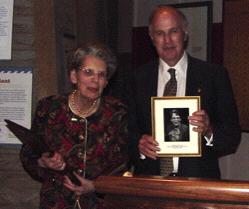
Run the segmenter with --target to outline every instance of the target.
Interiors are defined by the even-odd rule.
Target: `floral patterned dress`
[[[20,153],[20,157],[24,168],[30,175],[35,180],[42,182],[40,194],[40,209],[72,209],[75,203],[75,194],[63,186],[64,175],[68,175],[76,183],[77,181],[72,173],[76,172],[83,175],[88,179],[93,180],[102,175],[119,175],[127,168],[128,156],[127,110],[126,106],[119,100],[109,96],[101,98],[100,106],[97,112],[85,119],[77,116],[68,108],[68,94],[61,96],[51,96],[41,100],[38,104],[32,126],[32,130],[37,136],[37,140],[41,140],[47,147],[47,151],[52,152],[57,151],[63,156],[66,163],[66,168],[62,171],[55,171],[40,167],[37,162],[41,154],[38,150],[34,150],[28,145],[23,145]],[[101,194],[91,193],[80,197],[81,208],[89,209],[96,208],[104,208],[104,202]]]

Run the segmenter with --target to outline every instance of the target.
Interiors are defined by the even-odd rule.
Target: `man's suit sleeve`
[[[132,163],[133,164],[139,161],[140,158],[138,148],[138,140],[140,137],[139,130],[136,121],[136,112],[137,114],[136,107],[134,97],[135,97],[134,92],[134,73],[130,73],[126,82],[126,92],[125,99],[128,106],[128,128],[130,141],[129,152],[131,157]]]
[[[214,81],[216,102],[216,109],[212,114],[211,112],[212,117],[210,119],[212,124],[214,141],[213,142],[214,146],[212,148],[217,152],[219,156],[230,154],[235,152],[240,142],[241,134],[239,123],[238,114],[236,104],[234,97],[232,88],[228,73],[225,68],[222,68],[217,70],[214,77]]]
[[[143,134],[149,134],[149,132],[145,132],[145,131],[140,129],[141,123],[140,125],[142,119],[138,116],[138,112],[141,112],[141,110],[137,110],[138,97],[142,97],[139,93],[137,85],[136,87],[137,82],[136,71],[129,76],[126,89],[127,94],[126,98],[128,106],[128,113],[129,117],[128,122],[128,126],[130,141],[130,149],[131,163],[134,167],[134,174],[155,175],[159,174],[159,161],[156,161],[150,158],[141,159],[139,150],[138,145],[140,139]],[[147,121],[148,124],[151,121]],[[148,100],[150,103],[150,98]],[[150,115],[149,112],[148,115]]]

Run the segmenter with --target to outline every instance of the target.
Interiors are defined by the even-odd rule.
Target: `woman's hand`
[[[57,152],[54,153],[53,156],[50,156],[50,153],[47,152],[42,154],[41,158],[38,159],[38,162],[39,166],[46,168],[52,169],[55,170],[64,170],[64,169],[66,165],[66,163],[65,163],[61,154]]]
[[[80,186],[74,184],[68,177],[69,176],[64,176],[65,180],[64,181],[64,186],[68,188],[70,190],[74,192],[75,192],[76,195],[80,195],[92,192],[95,190],[93,182],[82,177],[74,172],[74,174],[79,181],[80,182]]]

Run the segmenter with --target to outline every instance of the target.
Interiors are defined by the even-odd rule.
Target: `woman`
[[[42,153],[38,153],[27,145],[23,145],[20,155],[25,170],[35,179],[42,182],[40,197],[40,209],[98,208],[103,208],[103,201],[100,196],[94,192],[94,186],[92,181],[101,175],[111,175],[120,174],[126,170],[126,164],[128,160],[127,129],[127,110],[125,105],[121,101],[109,96],[102,96],[103,91],[114,72],[116,67],[116,62],[115,58],[109,49],[103,45],[95,44],[88,44],[77,49],[72,56],[69,68],[69,74],[70,80],[74,87],[73,92],[69,94],[60,96],[51,96],[41,100],[38,105],[32,125],[32,130],[47,147],[46,151]]]

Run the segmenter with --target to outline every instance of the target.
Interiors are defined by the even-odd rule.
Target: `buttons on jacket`
[[[83,142],[85,139],[85,137],[81,134],[80,133],[79,138],[80,142]]]
[[[77,157],[82,160],[84,159],[84,155],[82,151],[80,151],[77,153]]]

